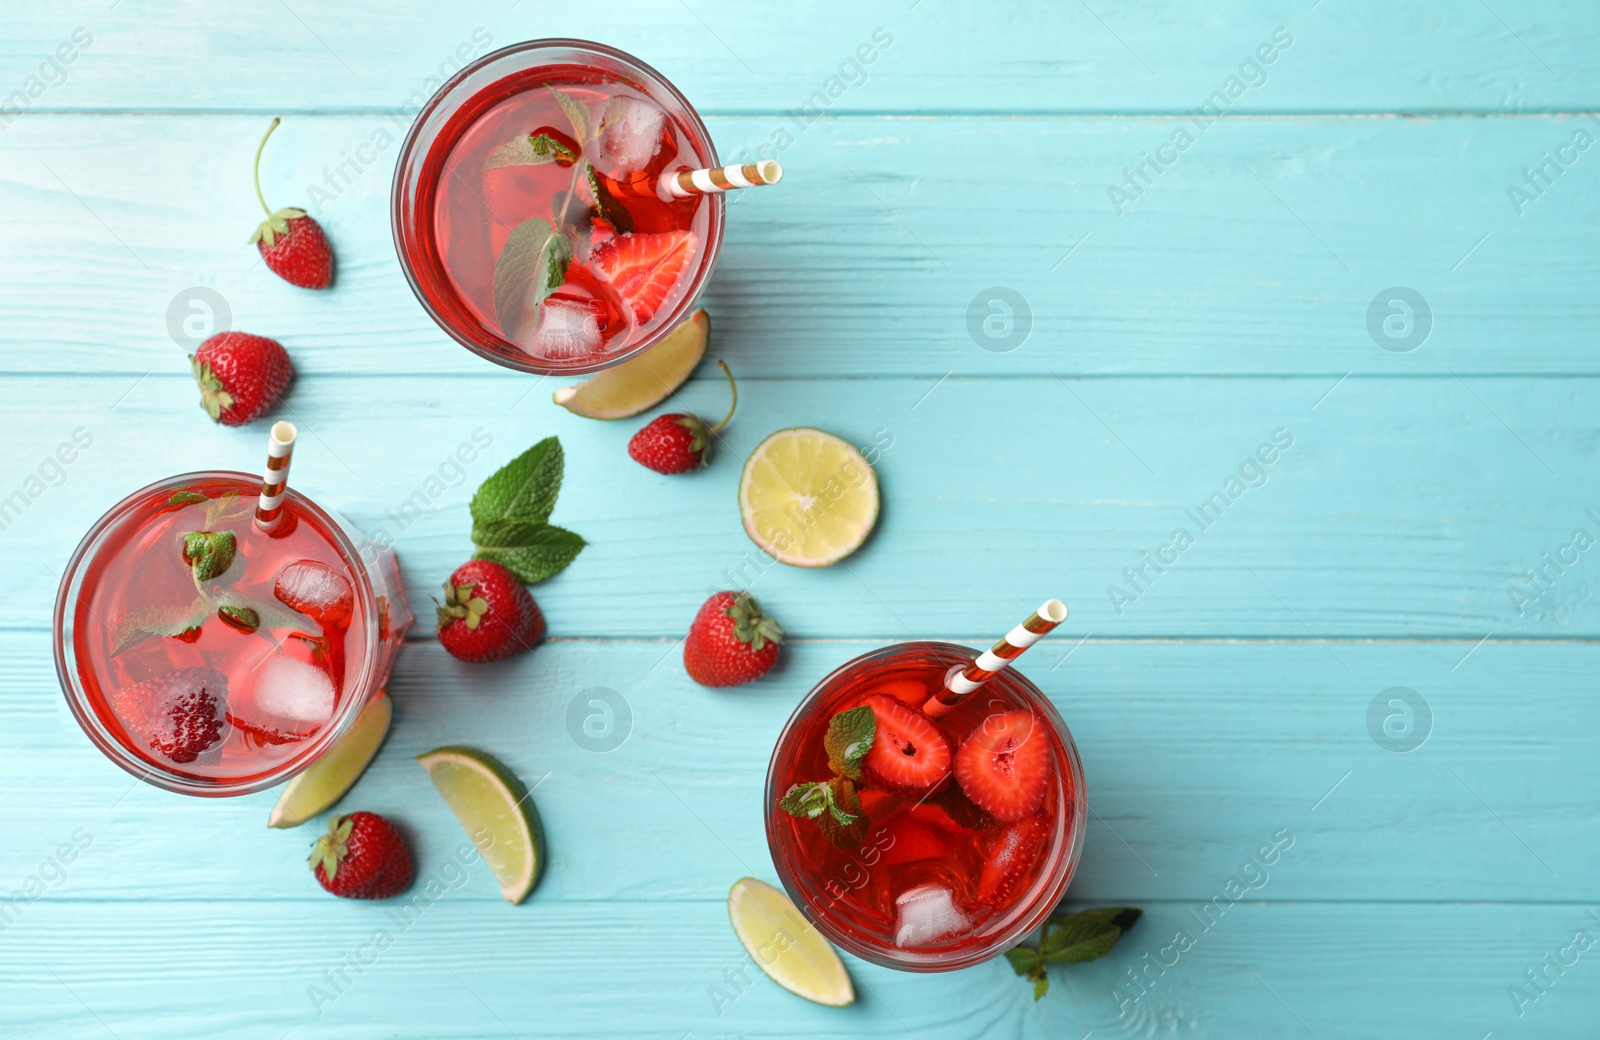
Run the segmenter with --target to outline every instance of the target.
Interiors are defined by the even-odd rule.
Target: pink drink
[[[215,472],[183,475],[145,488],[116,505],[84,538],[64,577],[56,608],[58,670],[70,705],[86,733],[115,763],[159,786],[200,796],[238,794],[273,785],[312,763],[343,732],[365,701],[381,687],[412,618],[391,552],[373,553],[370,569],[333,518],[290,489],[281,521],[270,536],[260,532],[253,519],[261,481],[246,474]]]
[[[781,881],[803,913],[831,941],[859,957],[893,968],[939,972],[976,964],[1015,945],[1042,922],[1061,900],[1080,857],[1086,805],[1080,761],[1065,725],[1044,695],[1012,668],[995,675],[951,712],[933,721],[920,708],[940,690],[951,667],[970,664],[975,652],[952,644],[920,642],[893,645],[847,663],[822,681],[800,705],[777,742],[769,771],[766,811],[768,841]],[[916,746],[893,751],[901,759],[931,760],[901,769],[890,759],[878,770],[869,751],[851,797],[835,788],[831,797],[859,821],[843,827],[829,809],[810,817],[779,806],[836,773],[826,746],[831,720],[866,706],[876,715],[874,746],[887,753],[904,731],[917,734]],[[1006,788],[1009,775],[1026,782],[1026,791]],[[982,752],[988,764],[982,771],[975,764]]]

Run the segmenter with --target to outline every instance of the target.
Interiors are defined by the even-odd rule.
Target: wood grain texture
[[[741,373],[803,378],[821,375],[1283,374],[1556,374],[1600,372],[1592,335],[1600,316],[1600,262],[1591,246],[1600,224],[1600,148],[1577,151],[1576,135],[1600,139],[1597,118],[1229,118],[1203,130],[1180,118],[864,117],[820,120],[786,153],[783,185],[735,195],[723,256],[704,301],[714,320],[714,349]],[[15,273],[0,283],[0,370],[141,373],[176,359],[168,308],[184,317],[194,286],[221,293],[237,327],[282,339],[305,374],[464,373],[497,371],[441,334],[415,301],[398,269],[387,216],[389,183],[403,122],[381,117],[294,118],[277,133],[264,187],[273,205],[306,204],[327,227],[339,254],[338,291],[308,294],[272,277],[243,239],[259,218],[248,177],[261,118],[43,116],[20,119],[3,138],[0,179]],[[1413,288],[1428,304],[1432,331],[1409,353],[1384,349],[1369,331],[1368,313],[1382,289]],[[1032,331],[1012,350],[1002,327],[974,334],[969,311],[991,286],[1009,287],[1025,299]],[[710,121],[724,156],[755,156],[780,119],[747,116]],[[1574,161],[1535,199],[1514,205],[1507,190],[1562,146]],[[1142,156],[1165,147],[1173,162],[1132,202],[1108,197]],[[987,156],[1004,157],[1009,185],[997,193]],[[1196,138],[1183,152],[1170,144],[1180,130]]]

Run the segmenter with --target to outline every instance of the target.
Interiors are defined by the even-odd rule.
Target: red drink
[[[976,653],[951,643],[901,643],[854,659],[823,680],[797,709],[778,741],[768,774],[766,820],[770,849],[784,887],[808,919],[835,944],[871,962],[911,971],[943,971],[978,963],[1017,944],[1057,907],[1080,857],[1086,806],[1080,761],[1065,725],[1044,695],[1013,669],[1001,671],[936,722],[920,710],[943,686],[950,669],[971,663]],[[851,777],[850,748],[859,751],[864,709],[872,714],[871,744]]]
[[[393,219],[397,250],[419,300],[446,332],[474,351],[500,364],[529,371],[578,373],[611,366],[655,343],[687,316],[715,260],[722,232],[723,201],[715,194],[673,200],[657,186],[662,174],[717,165],[715,150],[701,121],[681,95],[654,70],[620,51],[581,41],[550,40],[522,44],[485,56],[445,84],[419,115],[403,148],[396,172]]]
[[[365,701],[383,684],[411,617],[391,551],[374,555],[371,569],[332,517],[289,490],[282,519],[270,536],[253,524],[262,480],[241,473],[211,472],[176,477],[145,488],[119,503],[87,534],[64,575],[56,609],[58,671],[70,705],[86,733],[114,762],[158,786],[196,795],[240,794],[275,784],[310,764],[341,735]]]

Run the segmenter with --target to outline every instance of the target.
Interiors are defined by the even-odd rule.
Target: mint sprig
[[[551,436],[539,442],[486,479],[475,493],[470,508],[475,557],[503,564],[525,583],[535,583],[549,578],[570,564],[587,544],[581,536],[547,522],[556,503],[564,473],[564,455],[558,439]]]
[[[549,134],[521,135],[491,151],[485,162],[485,170],[490,171],[506,167],[555,163],[568,167],[578,158],[578,153]]]
[[[1143,912],[1138,908],[1109,907],[1081,911],[1069,915],[1053,914],[1042,928],[1039,947],[1019,946],[1004,954],[1015,972],[1033,982],[1035,1001],[1042,998],[1049,986],[1047,965],[1083,963],[1099,959],[1109,953],[1122,935],[1138,921]]]
[[[861,765],[875,738],[876,719],[870,707],[863,706],[833,715],[823,741],[833,776],[826,780],[793,785],[778,801],[779,808],[795,817],[815,821],[835,847],[846,849],[858,847],[865,838],[869,824],[854,782],[861,776]]]

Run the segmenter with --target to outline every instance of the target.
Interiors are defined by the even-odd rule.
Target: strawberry
[[[883,863],[893,865],[928,859],[946,859],[952,850],[951,834],[930,823],[922,821],[907,813],[896,816],[887,823],[878,847],[883,850]]]
[[[1050,748],[1043,727],[1031,712],[1019,710],[990,715],[971,731],[955,757],[955,774],[964,793],[979,807],[1008,822],[1022,819],[1037,810],[1043,802],[1051,777]]]
[[[202,392],[201,406],[214,421],[228,426],[240,426],[253,421],[279,400],[295,373],[287,351],[273,339],[232,331],[216,334],[205,340],[190,358],[192,373]]]
[[[696,252],[698,243],[694,234],[686,229],[662,233],[630,233],[609,238],[591,250],[590,259],[596,270],[612,284],[630,307],[636,326],[648,322],[667,299]]]
[[[891,698],[873,695],[866,698],[863,703],[872,709],[876,724],[875,737],[863,763],[864,771],[871,781],[884,786],[913,793],[927,792],[946,780],[950,772],[951,758],[950,743],[932,720],[916,708]]]
[[[745,592],[721,591],[707,599],[695,616],[685,642],[684,655],[685,668],[692,679],[704,686],[717,687],[738,685],[759,678],[770,670],[777,660],[782,639],[782,629],[775,619],[763,615],[755,598]]]
[[[213,667],[193,667],[169,671],[152,679],[119,688],[111,698],[113,709],[130,733],[152,750],[176,763],[193,762],[203,752],[220,743],[227,686],[227,678]]]
[[[438,607],[438,637],[445,649],[459,659],[474,663],[502,660],[533,647],[545,634],[545,621],[533,598],[519,579],[504,565],[489,560],[473,559],[457,568],[445,585],[445,604]]]
[[[312,871],[318,882],[328,893],[345,898],[382,900],[397,895],[410,887],[414,872],[412,856],[404,835],[388,820],[375,813],[360,811],[346,815],[336,815],[330,818],[328,831],[314,843],[309,860]]]
[[[334,259],[330,244],[321,226],[302,209],[286,208],[274,212],[266,203],[259,184],[259,162],[267,140],[281,121],[275,117],[258,147],[255,159],[254,177],[256,193],[267,218],[256,229],[249,240],[256,245],[268,268],[293,285],[314,290],[324,289],[332,284]]]
[[[725,427],[732,417],[737,405],[737,388],[728,366],[719,359],[718,364],[728,379],[732,393],[732,402],[726,416],[714,426],[707,427],[701,418],[691,414],[671,413],[658,416],[635,434],[628,444],[629,456],[649,469],[667,475],[682,474],[709,464],[710,437]]]
[[[995,907],[1004,907],[1018,893],[1036,865],[1051,832],[1051,818],[1041,814],[1031,814],[1010,824],[996,834],[989,846],[986,859],[980,876],[977,897],[978,902]]]

